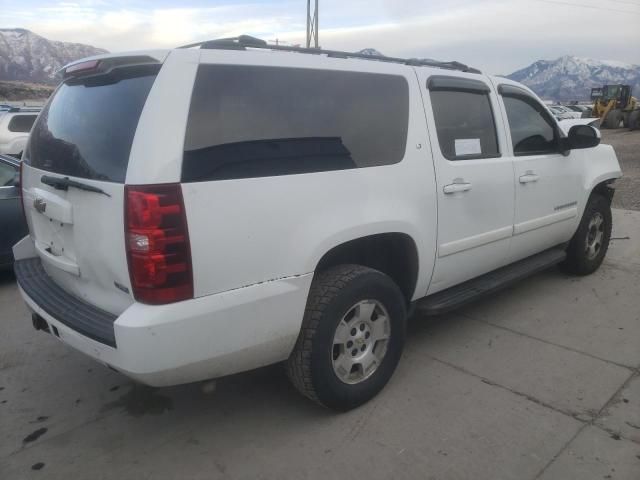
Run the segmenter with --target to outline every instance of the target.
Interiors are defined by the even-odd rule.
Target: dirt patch
[[[102,408],[102,412],[117,408],[124,408],[128,414],[137,417],[142,416],[147,414],[158,415],[173,409],[173,401],[168,397],[158,394],[156,389],[149,387],[138,385],[133,385],[127,394],[122,395],[117,401],[106,403]]]

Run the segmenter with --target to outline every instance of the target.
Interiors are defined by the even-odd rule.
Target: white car
[[[548,107],[555,115],[568,118],[582,118],[582,112],[578,112],[570,109],[566,107],[559,105],[552,105]]]
[[[0,154],[9,155],[20,158],[25,148],[30,131],[37,117],[39,110],[33,109],[29,109],[11,108],[6,111],[0,112]]]
[[[586,118],[591,117],[592,107],[592,105],[572,104],[574,105],[566,105],[564,106],[565,108],[581,114],[581,118]]]
[[[572,128],[567,137],[534,93],[514,81],[486,75],[458,63],[401,60],[270,45],[247,36],[174,50],[101,55],[66,66],[64,79],[35,124],[24,157],[21,186],[30,234],[14,246],[15,269],[20,291],[33,314],[33,325],[104,364],[150,386],[166,386],[209,379],[285,361],[289,376],[303,395],[338,411],[353,408],[373,397],[390,379],[403,350],[407,314],[415,307],[430,315],[445,312],[539,270],[559,264],[567,271],[584,276],[600,267],[610,239],[612,181],[622,175],[613,148],[600,144],[596,130],[585,125]]]

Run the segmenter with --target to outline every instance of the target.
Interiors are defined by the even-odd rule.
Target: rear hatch
[[[124,237],[124,186],[131,149],[139,119],[161,65],[151,57],[121,57],[84,62],[59,86],[34,125],[24,157],[22,184],[25,210],[31,236],[46,272],[66,291],[110,313],[119,314],[133,302],[126,257]]]

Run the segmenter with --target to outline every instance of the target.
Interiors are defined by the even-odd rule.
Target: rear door
[[[132,303],[124,240],[123,202],[125,181],[130,154],[139,119],[160,68],[159,62],[148,62],[143,65],[132,65],[125,60],[107,59],[113,62],[107,73],[96,71],[81,77],[68,79],[59,86],[35,124],[24,156],[23,185],[24,205],[31,236],[46,271],[62,288],[92,304],[117,315]]]
[[[512,234],[514,207],[513,167],[511,159],[502,155],[505,140],[502,129],[497,128],[499,118],[495,114],[498,110],[496,95],[486,79],[478,75],[462,74],[455,76],[429,73],[431,69],[416,69],[423,88],[437,182],[438,220],[437,258],[429,294],[436,292],[492,270],[504,265],[507,259]]]

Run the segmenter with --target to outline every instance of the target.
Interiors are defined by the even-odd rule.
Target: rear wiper
[[[103,194],[109,197],[112,195],[99,188],[73,180],[68,177],[55,177],[47,175],[43,175],[41,178],[41,182],[54,188],[57,190],[67,191],[69,187],[73,187],[81,190]]]

